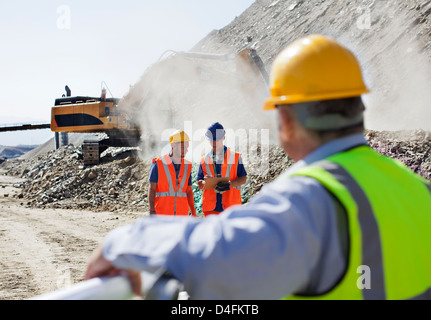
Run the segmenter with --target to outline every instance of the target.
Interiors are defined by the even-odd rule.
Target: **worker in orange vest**
[[[240,153],[233,151],[224,145],[225,135],[225,131],[223,127],[220,123],[216,122],[209,127],[205,135],[211,144],[212,148],[211,152],[202,158],[197,176],[198,185],[201,190],[203,190],[202,209],[205,217],[211,214],[218,214],[229,207],[234,205],[238,205],[242,204],[241,197],[241,185],[245,184],[247,178],[247,174],[244,167]],[[219,182],[214,189],[205,189],[206,180],[210,177],[229,177],[229,182]]]
[[[153,160],[153,163],[150,169],[149,179],[150,185],[148,195],[150,211],[150,215],[177,215],[186,216],[191,215],[196,216],[193,193],[191,185],[191,174],[192,164],[185,159],[189,145],[189,137],[183,130],[177,130],[170,137],[171,152]]]

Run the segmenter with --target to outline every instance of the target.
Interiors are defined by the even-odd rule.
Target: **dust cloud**
[[[259,74],[253,73],[251,68],[240,59],[237,52],[222,55],[218,54],[205,54],[169,52],[170,54],[148,68],[137,83],[130,90],[121,102],[123,107],[129,111],[142,130],[142,158],[149,158],[166,153],[170,150],[168,143],[170,134],[177,129],[185,130],[191,140],[188,154],[186,158],[195,162],[199,161],[202,155],[209,151],[210,146],[204,137],[206,129],[211,123],[220,122],[227,131],[226,140],[226,145],[241,152],[247,156],[256,143],[268,143],[276,139],[274,128],[275,122],[272,112],[266,114],[262,110],[262,104],[268,93],[264,78]]]
[[[431,109],[430,105],[431,97],[431,70],[428,59],[420,53],[418,47],[412,43],[408,44],[399,44],[397,50],[391,50],[385,53],[382,58],[378,58],[380,64],[379,73],[374,80],[373,85],[372,92],[369,96],[365,96],[364,100],[369,109],[366,114],[366,126],[371,129],[378,130],[409,130],[416,129],[431,130]]]
[[[407,2],[391,1],[364,1],[360,3],[327,1],[316,4],[305,2],[291,9],[283,2],[274,2],[270,5],[270,1],[263,12],[261,6],[249,10],[225,28],[204,39],[198,47],[208,50],[214,48],[233,57],[237,57],[246,34],[253,36],[253,45],[269,67],[272,60],[285,45],[300,36],[320,32],[340,38],[359,56],[363,66],[367,84],[372,92],[363,98],[366,105],[365,124],[367,129],[396,131],[418,129],[431,130],[431,108],[427,105],[431,97],[431,69],[425,44],[419,41],[423,26],[414,23],[418,10],[411,10]],[[271,143],[278,144],[275,114],[271,112],[262,112],[261,105],[268,93],[267,89],[255,85],[256,77],[245,72],[237,65],[238,59],[217,60],[208,58],[192,57],[176,52],[167,52],[162,59],[148,68],[141,78],[123,99],[122,104],[133,111],[133,117],[142,129],[143,147],[143,158],[150,158],[168,151],[168,135],[176,129],[184,129],[192,139],[188,155],[195,162],[210,147],[204,139],[205,127],[216,121],[221,122],[228,132],[226,144],[236,149],[246,147],[250,155],[250,143],[252,138],[260,142],[266,139]],[[279,13],[285,14],[285,20],[263,19]],[[305,26],[291,29],[290,24]],[[269,28],[268,21],[275,24]]]
[[[365,116],[367,129],[376,130],[388,130],[392,131],[421,129],[426,130],[431,130],[431,109],[430,105],[431,97],[431,65],[425,49],[409,27],[408,20],[403,16],[394,15],[390,16],[391,22],[387,29],[377,30],[376,39],[368,48],[370,53],[364,53],[368,60],[366,72],[368,76],[368,84],[371,90],[370,94],[364,96],[364,101],[367,107]]]

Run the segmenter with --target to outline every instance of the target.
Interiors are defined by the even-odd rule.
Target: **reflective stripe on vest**
[[[164,156],[156,160],[158,165],[159,175],[159,180],[156,191],[156,204],[155,206],[157,214],[186,215],[188,214],[189,207],[187,199],[187,192],[186,192],[188,185],[187,183],[191,173],[191,163],[183,159],[182,159],[179,177],[183,176],[179,184],[176,178],[175,168],[169,155],[164,155]],[[163,167],[163,174],[160,174]]]
[[[301,169],[292,175],[302,175],[314,178],[339,200],[346,210],[348,218],[349,240],[349,257],[346,272],[337,284],[327,292],[319,293],[315,296],[295,296],[286,298],[303,299],[426,299],[431,298],[431,238],[429,230],[431,230],[431,187],[426,181],[395,160],[382,156],[367,146],[362,146],[333,156]],[[370,289],[359,287],[361,273],[357,273],[360,266],[367,266],[370,273]]]
[[[177,192],[158,192],[157,194],[156,192],[156,197],[176,197],[174,196],[181,197],[187,197],[187,193]]]

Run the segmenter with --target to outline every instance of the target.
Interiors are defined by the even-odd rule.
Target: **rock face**
[[[268,74],[275,58],[288,44],[301,37],[315,33],[319,33],[333,37],[353,51],[362,65],[365,81],[372,93],[363,96],[366,107],[365,124],[367,129],[376,131],[431,130],[429,101],[431,97],[431,64],[430,1],[420,0],[405,1],[399,0],[378,1],[374,0],[352,1],[330,0],[258,0],[223,29],[213,31],[195,45],[190,51],[204,54],[236,56],[244,48],[256,49]],[[149,145],[157,150],[166,142],[167,128],[181,128],[192,133],[194,142],[199,143],[200,131],[216,120],[232,131],[268,130],[270,143],[277,145],[277,128],[271,112],[261,112],[262,101],[268,96],[268,90],[251,90],[249,85],[256,77],[249,77],[240,71],[235,60],[229,62],[209,59],[193,58],[175,52],[148,68],[137,83],[131,88],[122,101],[122,107],[130,107],[137,114],[133,117],[141,124],[145,140],[152,141]]]
[[[367,109],[366,118],[367,130],[407,130],[418,129],[431,130],[431,124],[428,120],[431,114],[428,102],[431,97],[429,88],[431,84],[430,50],[431,44],[431,1],[415,0],[410,1],[394,0],[379,1],[373,0],[352,1],[332,0],[257,0],[246,11],[222,29],[213,31],[193,47],[192,51],[211,53],[235,53],[245,47],[250,47],[256,50],[269,72],[272,63],[281,50],[296,39],[315,33],[323,34],[335,38],[353,51],[361,63],[364,70],[366,82],[372,92],[365,96]]]

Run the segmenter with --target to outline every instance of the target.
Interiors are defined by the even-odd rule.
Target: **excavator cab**
[[[119,127],[119,126],[124,127],[124,121],[117,111],[117,106],[119,99],[113,98],[103,101],[99,98],[83,96],[76,96],[74,97],[63,97],[55,100],[55,104],[51,111],[51,130],[54,132],[81,132],[85,133],[92,132],[103,132],[107,130]]]

